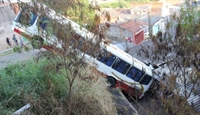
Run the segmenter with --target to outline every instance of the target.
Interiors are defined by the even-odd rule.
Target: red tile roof
[[[133,21],[130,21],[119,24],[117,25],[120,27],[133,32],[133,33],[137,33],[139,31],[143,28],[144,28],[143,25],[147,25],[147,23],[139,21],[131,20]]]

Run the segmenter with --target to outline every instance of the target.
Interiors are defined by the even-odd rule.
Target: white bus
[[[85,56],[87,60],[90,60],[96,64],[97,64],[97,69],[101,72],[105,74],[107,78],[107,80],[110,86],[117,87],[121,89],[125,92],[135,97],[140,98],[144,95],[144,93],[148,91],[152,84],[154,80],[152,76],[152,71],[149,66],[146,65],[142,62],[133,57],[120,49],[111,44],[106,43],[102,42],[100,50],[96,54],[96,56],[91,56],[87,54]],[[48,10],[47,9],[48,13],[47,17],[43,16],[38,13],[37,14],[32,12],[30,8],[25,8],[20,10],[20,11],[15,18],[13,22],[13,30],[23,36],[30,40],[37,41],[36,43],[43,45],[44,42],[50,44],[51,44],[53,40],[55,42],[56,41],[59,48],[60,42],[54,37],[52,37],[52,41],[51,41],[47,40],[44,36],[40,34],[40,30],[38,30],[38,25],[44,32],[48,25],[45,20],[52,19],[59,19],[63,20],[58,23],[64,24],[68,24],[70,23],[72,28],[75,32],[77,35],[81,37],[82,42],[87,39],[92,39],[96,36],[95,35],[87,30],[87,29],[80,27],[80,25],[59,14],[52,10]],[[29,14],[28,19],[24,20],[23,21],[25,15],[23,13]],[[43,5],[45,10],[47,7]],[[26,24],[26,26],[23,25]]]

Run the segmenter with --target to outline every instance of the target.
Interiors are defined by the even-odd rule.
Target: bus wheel
[[[32,39],[31,43],[34,49],[41,49],[43,46],[43,42],[42,38],[36,35],[35,34],[32,38]]]
[[[107,86],[112,87],[114,87],[116,83],[115,79],[112,77],[107,77]]]

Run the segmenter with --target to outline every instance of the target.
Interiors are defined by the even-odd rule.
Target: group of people
[[[13,36],[13,40],[18,47],[19,43],[20,43],[20,46],[23,47],[24,46],[24,42],[22,38],[20,36],[19,40],[20,40],[18,44],[18,41],[14,33]],[[6,41],[9,46],[12,47],[12,45],[11,41],[9,37],[6,37]]]

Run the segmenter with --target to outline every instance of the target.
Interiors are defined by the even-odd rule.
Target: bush
[[[130,6],[128,2],[122,1],[118,2],[113,2],[102,4],[99,6],[102,8],[128,8]]]
[[[44,58],[37,61],[34,58],[25,64],[19,63],[15,65],[9,65],[7,68],[0,70],[0,85],[3,86],[0,90],[0,109],[1,113],[12,113],[21,107],[30,102],[31,106],[25,114],[42,114],[46,115],[51,114],[66,114],[69,110],[73,111],[74,115],[77,114],[88,115],[105,114],[107,113],[116,114],[116,109],[112,102],[111,94],[107,91],[104,79],[96,72],[95,68],[91,67],[87,67],[81,71],[80,75],[84,76],[76,79],[73,85],[72,90],[72,104],[68,105],[69,98],[67,97],[68,91],[68,83],[65,77],[58,73],[55,66],[52,61],[48,61],[48,60]],[[79,73],[76,74],[79,75]]]
[[[13,48],[13,51],[16,52],[21,53],[22,51],[22,49],[18,46],[17,46]]]

